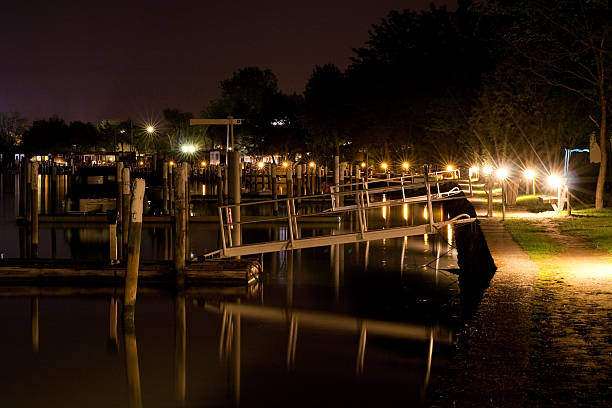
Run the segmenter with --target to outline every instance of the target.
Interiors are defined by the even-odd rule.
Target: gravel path
[[[457,352],[443,375],[431,393],[430,406],[435,407],[518,407],[525,406],[526,397],[525,390],[526,377],[529,365],[529,340],[534,290],[538,272],[538,267],[512,239],[498,219],[481,219],[481,226],[490,250],[498,269],[483,297],[474,317],[459,340]]]
[[[515,243],[498,218],[481,219],[481,226],[498,269],[472,320],[459,340],[457,351],[446,371],[430,392],[429,405],[435,407],[612,407],[612,255],[589,248],[589,244],[580,238],[560,234],[554,219],[529,219],[564,248],[564,253],[551,257],[533,260]]]

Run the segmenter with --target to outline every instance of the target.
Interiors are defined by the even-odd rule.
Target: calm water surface
[[[459,288],[456,276],[444,270],[458,268],[451,230],[441,236],[413,237],[283,252],[263,255],[264,273],[262,282],[252,287],[189,288],[182,294],[165,288],[143,288],[138,294],[135,335],[122,331],[120,288],[43,288],[0,286],[0,319],[4,328],[0,343],[0,406],[124,407],[141,397],[143,407],[202,406],[371,406],[421,405],[427,387],[442,370],[452,347],[454,329],[460,324]],[[109,233],[105,226],[40,225],[40,258],[108,259]],[[12,178],[3,177],[0,204],[0,251],[7,257],[19,257],[23,234],[15,223],[16,200]],[[172,234],[169,227],[144,225],[141,256],[146,259],[167,259],[171,251]],[[219,241],[217,224],[193,224],[190,228],[190,250],[196,255],[218,248]],[[404,218],[406,223],[423,222],[423,206],[372,211],[371,225]],[[281,224],[244,229],[245,240],[254,241],[282,237],[287,231]],[[348,229],[354,220],[346,219],[342,225],[331,223],[304,225],[304,236]],[[433,213],[444,215],[438,207]]]

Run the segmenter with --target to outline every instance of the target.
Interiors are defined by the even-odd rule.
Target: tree
[[[17,112],[11,112],[7,113],[0,113],[0,144],[9,147],[15,146],[21,142],[21,138],[26,129],[27,120]]]
[[[63,119],[54,116],[46,120],[40,120],[34,121],[31,127],[23,135],[23,147],[26,152],[31,153],[47,153],[51,151],[69,151],[71,147],[72,143],[68,135],[68,126]]]
[[[355,106],[353,110],[360,121],[355,133],[359,139],[373,147],[383,146],[382,156],[388,160],[393,151],[406,151],[418,146],[422,147],[421,160],[434,159],[427,153],[438,151],[441,146],[454,146],[461,129],[455,127],[432,126],[433,121],[446,122],[445,118],[459,115],[457,105],[464,110],[463,128],[469,115],[470,107],[475,101],[482,74],[491,70],[494,66],[490,45],[493,30],[491,19],[469,1],[460,1],[457,10],[451,13],[445,7],[437,8],[432,5],[430,9],[419,13],[410,10],[392,11],[379,25],[373,25],[365,46],[353,50],[355,55],[347,72],[352,100]]]
[[[279,91],[277,78],[271,70],[267,69],[263,70],[257,67],[247,67],[234,72],[230,79],[224,80],[220,82],[221,97],[211,102],[203,113],[204,116],[213,117],[225,117],[230,115],[236,118],[242,118],[246,120],[239,128],[240,136],[239,143],[251,153],[260,155],[277,153],[291,126],[288,120],[290,115],[286,110],[292,106],[287,101],[286,96]],[[224,141],[224,130],[212,127],[209,133],[214,140]],[[280,122],[284,126],[279,126]]]
[[[348,108],[347,99],[347,89],[346,78],[339,68],[332,64],[321,66],[316,65],[306,85],[304,95],[304,109],[303,122],[310,138],[311,149],[315,155],[323,155],[330,153],[340,156],[340,145],[347,140],[346,129]]]
[[[612,8],[607,0],[541,0],[533,1],[497,0],[490,3],[493,11],[508,18],[509,23],[506,32],[505,38],[514,48],[517,54],[523,58],[523,67],[543,82],[580,96],[590,103],[592,107],[591,117],[597,122],[600,137],[601,161],[597,182],[594,206],[598,209],[603,208],[608,156],[608,115],[612,110],[610,102],[610,73],[612,69],[612,49],[608,37],[612,21]]]

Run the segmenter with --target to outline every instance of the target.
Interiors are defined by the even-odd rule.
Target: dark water
[[[372,406],[421,405],[428,385],[440,374],[451,351],[455,328],[460,325],[459,287],[456,276],[444,270],[458,268],[452,229],[439,236],[411,237],[282,252],[263,256],[264,276],[258,286],[231,288],[188,288],[183,294],[161,288],[143,288],[138,296],[135,334],[123,332],[121,321],[121,292],[112,288],[33,288],[0,286],[0,319],[4,328],[0,344],[0,406],[81,406],[124,407],[141,396],[144,407],[192,406]],[[107,259],[109,250],[108,227],[85,226],[49,226],[41,223],[39,257]],[[0,204],[0,251],[7,257],[20,257],[20,231],[15,222],[15,194],[5,176]],[[167,226],[143,226],[142,258],[166,259],[171,252],[172,233]],[[217,224],[191,224],[189,248],[196,255],[218,248],[219,241]],[[375,210],[370,215],[371,225],[391,222],[422,223],[424,206]],[[244,229],[244,235],[254,241],[283,236],[287,228],[279,224]],[[328,223],[304,225],[305,234],[318,234],[350,228],[351,218],[338,225]],[[443,208],[434,208],[435,217],[444,216]]]

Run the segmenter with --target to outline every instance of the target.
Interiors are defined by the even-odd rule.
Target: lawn
[[[560,231],[564,234],[582,237],[591,243],[592,247],[612,253],[612,209],[595,210],[595,209],[572,210],[572,217],[557,218],[554,221],[558,223],[560,227]]]
[[[530,221],[522,219],[508,219],[503,223],[515,241],[529,254],[531,258],[542,258],[562,252],[562,247],[556,244],[553,239],[544,233],[530,222]]]

